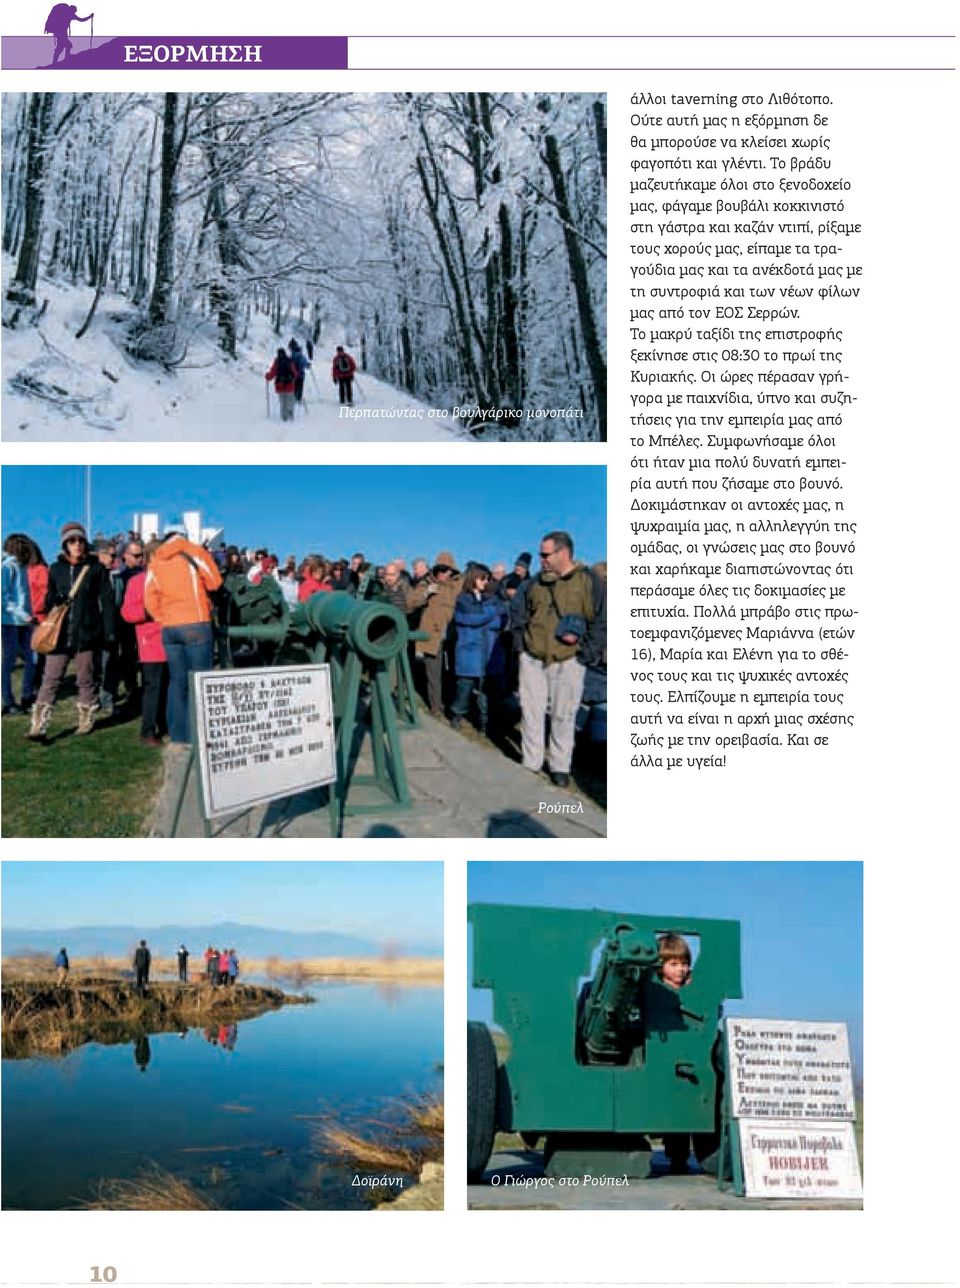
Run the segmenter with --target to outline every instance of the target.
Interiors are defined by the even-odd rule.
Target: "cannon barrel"
[[[330,643],[346,643],[353,651],[372,661],[389,661],[406,647],[410,634],[405,616],[399,609],[385,602],[359,600],[343,592],[333,592],[311,596],[301,607],[308,625]]]
[[[625,1058],[625,1034],[632,1015],[639,1006],[641,984],[657,965],[660,956],[656,939],[652,934],[639,931],[631,923],[622,922],[615,926],[603,949],[594,979],[584,986],[578,1017],[578,1035],[585,1062],[589,1064],[622,1064]]]
[[[253,641],[265,641],[281,646],[288,638],[308,640],[311,636],[334,648],[345,646],[368,662],[387,662],[399,655],[411,639],[427,638],[420,632],[411,632],[403,613],[393,605],[380,601],[359,600],[343,592],[318,593],[290,611],[280,595],[264,583],[257,587],[242,583],[231,591],[233,606],[240,621],[229,625],[228,633],[231,638]]]

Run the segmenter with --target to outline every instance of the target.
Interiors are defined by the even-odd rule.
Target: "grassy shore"
[[[241,958],[242,975],[265,977],[300,985],[311,980],[342,979],[429,985],[443,983],[443,961],[439,958],[393,956],[385,957],[327,957],[303,959],[290,959],[271,956],[264,958]],[[2,971],[4,983],[21,980],[53,980],[56,976],[52,955],[28,954],[3,958]],[[93,978],[122,980],[132,976],[131,959],[98,956],[72,960],[70,974],[71,981]],[[178,975],[176,958],[153,956],[151,978],[176,980]],[[199,951],[190,958],[190,981],[198,983],[206,982]]]
[[[309,997],[286,994],[280,990],[239,983],[231,987],[213,988],[203,984],[152,982],[144,993],[125,980],[95,978],[73,979],[61,986],[45,980],[2,981],[3,1055],[10,1058],[26,1058],[41,1055],[61,1055],[93,1040],[104,1044],[128,1042],[133,1035],[180,1031],[212,1022],[229,1023],[254,1017],[287,1004],[311,1002]]]

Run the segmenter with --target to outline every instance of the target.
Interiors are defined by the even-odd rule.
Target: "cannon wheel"
[[[479,1022],[468,1022],[467,1045],[467,1162],[469,1183],[476,1183],[481,1180],[492,1151],[496,1123],[497,1063],[493,1039],[486,1024]]]

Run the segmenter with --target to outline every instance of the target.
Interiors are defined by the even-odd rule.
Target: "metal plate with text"
[[[842,1023],[821,1023],[802,1021],[728,1018],[726,1022],[727,1069],[730,1082],[732,1116],[736,1118],[818,1120],[854,1120],[856,1112],[847,1027]]]
[[[739,1124],[746,1196],[753,1197],[795,1199],[861,1199],[862,1189],[853,1124],[848,1122],[815,1123],[792,1121],[773,1122],[742,1118]]]
[[[329,784],[336,780],[333,714],[329,666],[314,665],[199,672],[194,674],[195,747],[199,767],[205,816],[212,818]]]

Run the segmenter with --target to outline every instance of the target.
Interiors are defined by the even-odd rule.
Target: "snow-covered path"
[[[437,418],[425,404],[363,373],[355,383],[355,407],[341,411],[327,353],[318,352],[305,389],[305,406],[298,409],[293,422],[281,423],[278,400],[270,387],[269,418],[264,374],[279,341],[264,324],[247,342],[237,362],[225,359],[210,338],[198,333],[192,339],[187,363],[168,374],[154,364],[133,362],[113,339],[130,306],[121,299],[105,297],[95,324],[81,342],[74,337],[89,302],[89,294],[44,281],[40,290],[50,303],[40,326],[3,331],[2,436],[8,442],[175,442],[230,441],[316,442],[451,441],[463,438],[462,422]],[[55,402],[22,390],[24,379],[34,387],[55,391]]]

